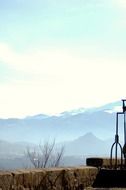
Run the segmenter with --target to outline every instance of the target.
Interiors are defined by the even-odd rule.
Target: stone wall
[[[68,168],[60,168],[40,169],[21,170],[5,172],[1,171],[0,174],[0,190],[82,190],[87,187],[92,185],[98,173],[98,169],[95,167],[72,167]]]

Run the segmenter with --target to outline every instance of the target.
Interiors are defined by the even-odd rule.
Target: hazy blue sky
[[[82,107],[87,107],[96,106],[126,97],[126,90],[125,86],[126,76],[125,72],[126,68],[126,0],[0,0],[0,117],[17,117],[41,113],[58,113],[67,110]]]

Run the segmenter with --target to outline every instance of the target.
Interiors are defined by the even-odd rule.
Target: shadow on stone
[[[101,169],[98,174],[93,184],[93,187],[100,188],[111,188],[118,187],[123,188],[121,187],[125,188],[124,187],[126,188],[126,170],[115,170],[105,169]]]

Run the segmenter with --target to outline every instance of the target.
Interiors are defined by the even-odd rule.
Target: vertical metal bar
[[[123,152],[121,144],[118,145],[120,145],[121,155],[121,165],[120,167],[122,170],[123,166]]]
[[[112,163],[113,155],[112,157],[113,149],[115,143],[115,141],[112,145],[110,153],[110,168],[114,167],[113,166],[113,161]]]
[[[126,149],[125,151],[126,147],[126,115],[124,110],[124,154],[125,166],[126,168]]]
[[[123,101],[123,108],[124,122],[124,144],[123,148],[124,162],[124,166],[126,169],[126,104],[125,106],[126,99],[121,100]]]
[[[118,135],[118,113],[116,113],[116,135]]]
[[[124,111],[124,142],[126,145],[126,115]]]
[[[115,143],[116,147],[115,145],[115,170],[117,167],[117,157],[118,143],[118,139],[119,141],[118,136],[118,112],[116,115],[116,130],[115,141],[116,145]]]
[[[116,115],[116,129],[115,133],[116,131],[115,137],[115,141],[112,145],[110,155],[110,166],[112,169],[114,165],[114,169],[118,169],[119,168],[118,161],[118,145],[119,147],[121,152],[120,159],[121,157],[121,161],[120,168],[122,168],[123,164],[123,150],[121,144],[119,142],[119,136],[118,132],[119,126],[119,115],[124,114],[124,112],[117,112]],[[112,154],[114,146],[115,146],[115,161],[113,166],[112,160],[113,162]],[[126,126],[125,129],[126,131]]]
[[[122,105],[123,112],[117,112],[116,115],[116,128],[115,141],[112,145],[110,155],[110,167],[113,168],[112,158],[113,156],[113,149],[115,145],[115,159],[114,168],[117,169],[119,168],[118,161],[118,146],[119,146],[121,153],[120,158],[121,156],[121,160],[120,167],[122,169],[124,165],[123,164],[123,158],[125,158],[125,169],[126,167],[126,107],[125,102],[126,100],[122,100],[123,102],[123,107]],[[119,128],[119,115],[123,114],[124,118],[124,144],[123,149],[120,143],[119,142],[119,136],[118,132]]]

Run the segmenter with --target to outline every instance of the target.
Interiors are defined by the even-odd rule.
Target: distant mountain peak
[[[100,111],[102,110],[109,113],[114,113],[120,111],[122,111],[122,102],[121,101],[117,101],[115,102],[109,103],[102,106],[98,108]]]
[[[79,137],[79,139],[98,139],[92,132],[88,132],[82,136]]]
[[[104,111],[109,113],[113,113],[119,111],[123,110],[122,109],[122,105],[121,101],[117,101],[115,102],[109,103],[101,106],[95,107],[86,108],[82,107],[79,108],[66,111],[60,113],[55,115],[55,116],[60,117],[66,118],[72,116],[79,115],[77,114],[82,114],[87,112],[88,113],[92,113],[98,111]],[[26,119],[37,119],[39,120],[48,118],[52,116],[53,115],[40,114],[36,114],[38,115],[28,116],[27,115]]]
[[[36,114],[38,115],[28,116],[27,115],[26,119],[38,119],[39,120],[44,119],[50,117],[49,115],[43,114]]]
[[[83,108],[73,109],[69,111],[65,111],[60,113],[58,116],[65,117],[70,116],[74,115],[72,116],[77,115],[79,115],[77,114],[83,113],[87,111],[87,109],[82,107]]]

